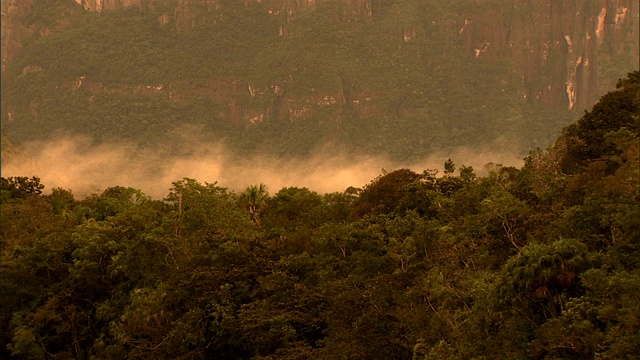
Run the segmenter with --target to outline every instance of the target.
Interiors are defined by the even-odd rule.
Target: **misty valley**
[[[635,359],[640,352],[640,98],[639,3],[635,1],[371,0],[2,0],[2,173],[0,185],[0,359]]]
[[[638,135],[640,112],[640,72],[635,71],[621,82],[578,121],[567,127],[552,148],[530,152],[521,167],[488,165],[486,175],[478,176],[473,167],[445,160],[442,172],[432,169],[418,173],[408,169],[384,171],[363,187],[321,194],[304,187],[284,187],[271,194],[266,184],[254,184],[236,192],[217,185],[186,178],[176,181],[162,200],[154,199],[135,188],[116,186],[80,199],[62,187],[46,190],[38,177],[2,177],[1,194],[2,247],[0,292],[1,355],[8,358],[296,359],[370,359],[569,358],[574,359],[631,358],[640,352],[640,252],[640,143]]]

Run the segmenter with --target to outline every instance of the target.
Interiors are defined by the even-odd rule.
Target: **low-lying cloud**
[[[48,190],[59,188],[71,190],[78,197],[99,193],[112,186],[123,186],[136,188],[153,197],[160,199],[166,196],[173,182],[185,178],[192,178],[201,182],[214,183],[234,191],[240,191],[249,185],[262,183],[266,184],[272,194],[285,187],[305,187],[320,193],[343,191],[350,186],[362,187],[381,173],[382,169],[392,170],[400,168],[409,168],[417,172],[427,169],[440,169],[446,159],[451,158],[457,164],[472,166],[479,172],[489,162],[511,165],[520,165],[522,161],[513,151],[495,151],[496,145],[482,149],[459,148],[453,151],[435,153],[427,159],[412,163],[397,163],[381,155],[326,155],[325,151],[319,150],[313,155],[303,158],[282,159],[256,155],[246,158],[232,157],[222,144],[211,144],[194,138],[187,141],[188,149],[181,151],[182,155],[174,155],[168,150],[144,148],[126,143],[93,145],[89,138],[68,138],[24,144],[20,154],[3,154],[2,176],[38,176]],[[509,144],[501,143],[497,147],[508,148]]]

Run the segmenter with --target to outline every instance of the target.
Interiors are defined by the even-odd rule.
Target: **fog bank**
[[[410,163],[397,163],[381,155],[326,155],[329,151],[319,150],[306,158],[282,159],[256,155],[246,158],[238,158],[230,155],[223,145],[192,140],[179,157],[166,150],[142,148],[133,144],[119,143],[92,145],[90,139],[78,137],[67,137],[61,139],[23,144],[19,154],[2,155],[2,176],[37,176],[45,186],[45,193],[56,187],[70,190],[78,197],[99,193],[112,186],[123,186],[136,188],[155,198],[160,199],[166,196],[173,182],[185,178],[193,178],[202,183],[216,183],[233,191],[240,191],[251,184],[265,183],[272,194],[285,187],[305,187],[320,193],[343,191],[350,186],[361,187],[368,183],[385,169],[390,171],[400,168],[408,168],[419,173],[427,169],[441,169],[446,159],[450,158],[458,165],[473,166],[477,173],[481,174],[485,164],[490,162],[520,167],[522,159],[513,153],[519,148],[502,140],[483,149],[459,148],[452,151],[436,152],[428,158]],[[496,148],[505,150],[496,152]]]

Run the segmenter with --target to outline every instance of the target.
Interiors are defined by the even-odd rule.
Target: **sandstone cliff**
[[[0,24],[1,28],[2,66],[2,72],[4,73],[6,67],[6,63],[14,57],[21,48],[23,43],[32,36],[35,31],[35,27],[31,26],[25,24],[25,19],[30,13],[33,1],[29,0],[2,0],[1,5],[1,12],[2,16]]]
[[[520,0],[508,2],[508,7],[501,3],[485,1],[482,7],[468,9],[460,21],[459,32],[465,39],[468,55],[492,61],[506,57],[514,59],[514,71],[522,80],[521,94],[525,98],[553,106],[566,106],[570,108],[586,108],[595,102],[612,84],[617,75],[610,72],[611,62],[620,61],[627,64],[630,69],[638,67],[638,24],[639,2],[634,0],[618,0],[536,1]]]
[[[33,18],[40,4],[30,0],[2,0],[2,72],[30,39],[63,31],[72,19],[71,12],[103,12],[131,8],[153,15],[151,21],[178,34],[198,33],[205,26],[215,30],[232,8],[253,9],[261,14],[255,22],[276,22],[267,49],[275,54],[266,59],[243,58],[250,68],[271,62],[280,67],[264,70],[260,76],[239,76],[232,72],[213,73],[196,81],[176,78],[156,80],[128,78],[126,84],[108,84],[79,72],[55,86],[62,89],[82,89],[87,92],[87,104],[92,105],[96,95],[103,93],[131,94],[165,98],[179,105],[192,98],[205,98],[222,105],[215,113],[229,123],[245,126],[260,123],[269,117],[291,122],[309,117],[320,112],[328,119],[382,115],[454,119],[441,127],[448,132],[465,131],[464,116],[478,117],[478,109],[491,101],[483,99],[462,112],[451,113],[456,103],[468,99],[438,100],[455,94],[460,86],[473,87],[490,79],[498,84],[498,91],[515,93],[520,100],[541,108],[556,109],[586,109],[614,85],[617,78],[639,67],[639,4],[637,0],[514,0],[470,0],[450,2],[431,0],[202,0],[68,0],[46,22]],[[385,48],[393,53],[375,55],[389,63],[367,70],[366,54],[359,54],[360,58],[340,58],[342,68],[332,69],[332,61],[345,54],[330,51],[346,46],[359,46],[357,35],[370,42],[368,49]],[[321,46],[290,49],[292,42],[272,40],[308,37],[305,41],[315,41],[309,32],[315,32],[322,41],[322,33],[350,33],[346,38],[355,40],[348,44],[333,44],[328,39],[328,53]],[[466,80],[451,73],[468,65],[477,64],[477,80]],[[332,29],[314,27],[314,18],[331,19]],[[37,115],[41,99],[29,99],[28,111]],[[281,55],[279,46],[295,54],[293,58],[273,59]],[[424,94],[427,84],[443,94]],[[9,104],[9,118],[22,110]],[[394,71],[392,75],[377,79],[378,71]],[[22,69],[22,74],[40,68],[36,66]],[[217,65],[194,63],[197,67]],[[354,69],[357,75],[344,75]],[[487,75],[495,68],[498,75]]]
[[[611,63],[626,63],[630,69],[638,65],[639,3],[634,0],[577,0],[560,2],[551,0],[488,1],[484,0],[458,7],[456,22],[455,34],[464,38],[467,55],[482,61],[495,61],[501,59],[512,59],[513,73],[521,79],[520,95],[530,101],[551,106],[586,108],[611,86],[616,74],[611,72]],[[286,35],[288,23],[295,21],[297,15],[315,11],[318,6],[333,7],[340,18],[346,22],[384,16],[395,7],[410,6],[410,2],[397,2],[392,7],[379,0],[244,0],[245,7],[262,3],[270,14],[284,18],[279,34]],[[19,50],[23,42],[41,30],[34,24],[24,24],[33,4],[32,0],[2,0],[2,69]],[[172,22],[178,30],[187,30],[195,26],[203,8],[212,13],[229,2],[218,0],[176,0],[173,13],[165,15],[160,21]],[[107,11],[119,8],[153,6],[153,2],[141,0],[73,0],[89,11]],[[408,41],[421,32],[398,17],[398,34]]]

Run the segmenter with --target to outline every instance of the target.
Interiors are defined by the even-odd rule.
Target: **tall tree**
[[[241,193],[240,197],[240,201],[241,205],[249,211],[251,219],[256,225],[261,226],[262,222],[260,217],[260,213],[264,208],[267,204],[269,196],[266,185],[262,183],[258,185],[250,185]]]

